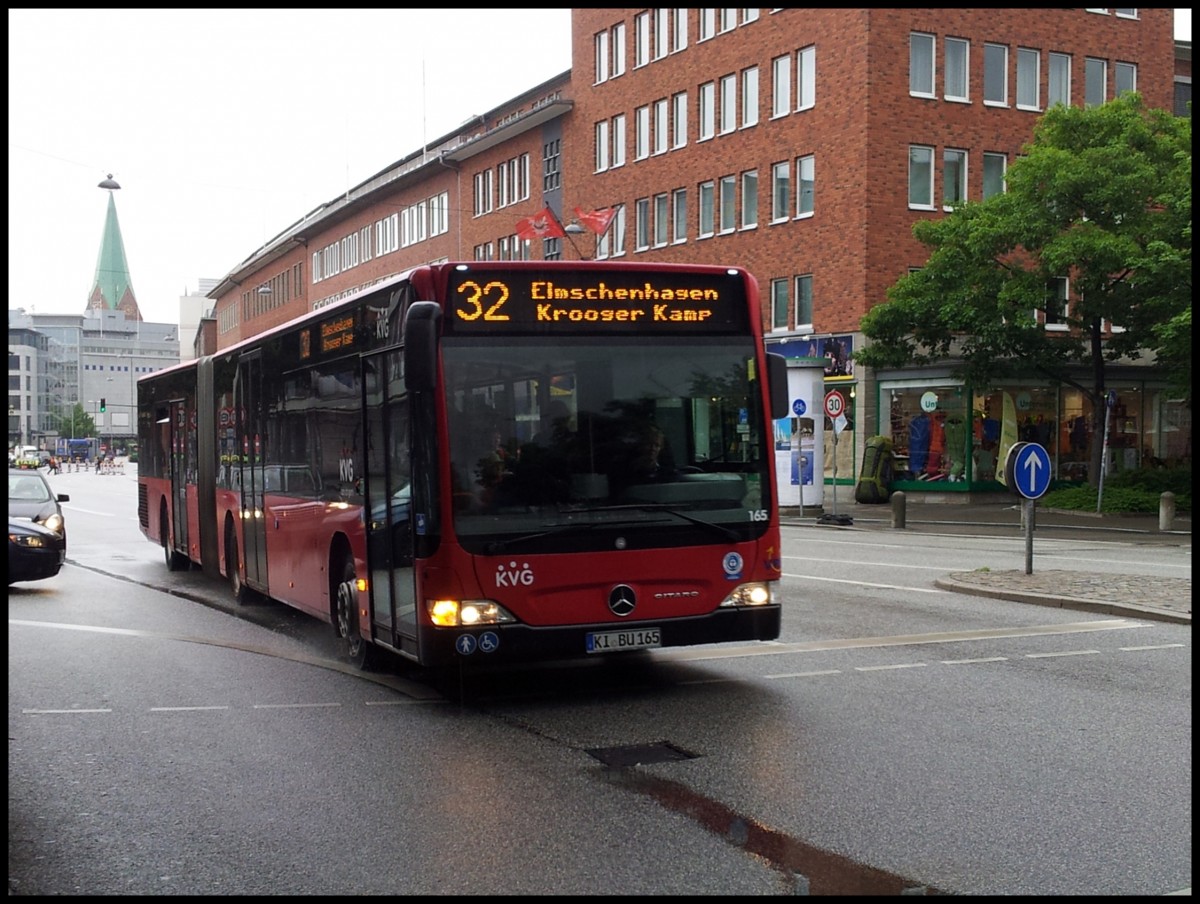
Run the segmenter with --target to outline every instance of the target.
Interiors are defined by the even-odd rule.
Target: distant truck
[[[97,439],[92,437],[84,438],[64,438],[60,437],[57,442],[57,455],[64,461],[88,462],[95,459],[98,447]]]

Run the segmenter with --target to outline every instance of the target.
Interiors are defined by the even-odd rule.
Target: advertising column
[[[780,505],[784,507],[818,507],[823,504],[824,472],[823,449],[824,416],[822,410],[825,359],[801,359],[788,359],[788,390],[791,415],[775,422],[776,471]]]

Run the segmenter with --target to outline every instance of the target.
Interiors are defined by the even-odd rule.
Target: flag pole
[[[568,240],[575,252],[579,260],[588,260],[591,258],[586,258],[576,243],[572,233],[563,222],[559,214],[548,203],[545,208],[550,211],[564,235]]]

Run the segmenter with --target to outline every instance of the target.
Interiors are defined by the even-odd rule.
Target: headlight
[[[42,525],[61,535],[65,529],[65,522],[63,516],[56,512],[46,518]]]
[[[46,548],[46,543],[43,537],[35,535],[13,534],[9,534],[9,541],[20,547],[31,548]]]
[[[490,600],[461,600],[443,599],[441,600],[427,600],[426,604],[433,624],[440,627],[465,627],[481,625],[491,625],[515,622],[516,620],[505,608]]]
[[[766,582],[754,582],[739,585],[719,604],[724,607],[742,607],[766,605],[774,602],[774,584]]]

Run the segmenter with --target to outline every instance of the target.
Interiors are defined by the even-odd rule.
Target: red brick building
[[[1190,98],[1190,52],[1178,54],[1170,9],[938,9],[576,9],[572,15],[572,68],[394,164],[294,223],[228,274],[214,291],[216,351],[416,264],[446,259],[587,257],[739,264],[759,278],[768,343],[791,359],[827,358],[826,382],[844,388],[853,427],[837,445],[839,482],[851,482],[865,438],[880,433],[893,437],[912,488],[958,491],[992,486],[987,438],[1007,396],[1023,428],[1047,443],[1061,476],[1079,476],[1087,444],[1070,431],[1092,409],[1082,394],[1040,382],[984,388],[962,386],[946,372],[856,374],[851,358],[861,318],[900,276],[923,263],[925,253],[910,231],[916,219],[941,216],[950,202],[1002,190],[1004,169],[1028,142],[1038,117],[1055,101],[1082,106],[1137,89],[1151,107],[1174,109],[1182,75]],[[1168,398],[1153,368],[1133,367],[1113,372],[1123,411],[1112,466],[1136,467],[1145,453],[1168,459],[1190,456],[1190,413]],[[580,209],[613,208],[616,216],[602,238],[584,230],[561,239],[522,241],[516,223],[548,206],[568,225]],[[908,455],[912,419],[931,413],[967,431],[964,454],[934,462]],[[834,449],[818,423],[818,459],[829,476]]]

